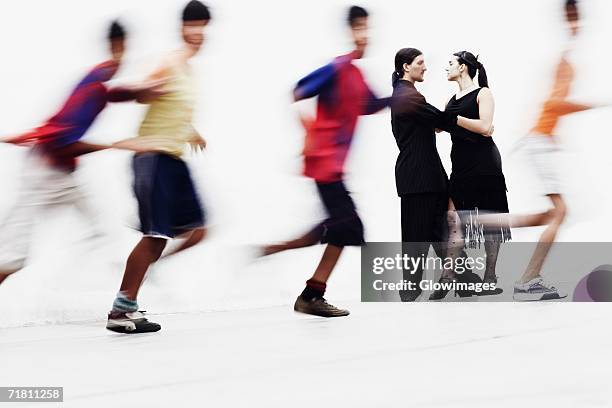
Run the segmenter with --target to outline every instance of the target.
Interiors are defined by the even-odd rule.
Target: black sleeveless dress
[[[461,217],[465,220],[469,217],[469,224],[464,222],[466,231],[466,239],[472,246],[476,242],[480,242],[485,238],[503,242],[508,241],[511,237],[510,229],[506,226],[501,228],[483,228],[477,225],[477,220],[475,216],[478,212],[497,213],[509,213],[506,193],[507,189],[505,179],[502,170],[501,156],[493,139],[470,131],[456,125],[451,131],[452,147],[451,153],[452,171],[450,178],[450,195],[457,210],[468,211]],[[481,88],[471,91],[457,100],[455,95],[448,103],[445,110],[470,119],[479,119],[479,109],[477,98]]]

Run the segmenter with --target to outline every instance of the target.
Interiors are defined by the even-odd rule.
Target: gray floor
[[[418,304],[352,304],[349,318],[330,320],[295,314],[290,306],[227,312],[155,315],[150,317],[163,325],[162,331],[155,334],[124,336],[105,331],[103,321],[6,329],[0,330],[0,384],[10,386],[42,385],[64,386],[65,403],[35,404],[30,406],[92,407],[242,407],[309,407],[314,405],[330,407],[379,407],[398,406],[431,407],[606,407],[612,406],[612,392],[609,387],[611,352],[610,306],[606,304],[579,304],[541,303],[535,304],[422,303]]]

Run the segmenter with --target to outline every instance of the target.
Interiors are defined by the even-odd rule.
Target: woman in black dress
[[[451,153],[452,171],[450,178],[450,195],[455,208],[461,214],[466,242],[470,247],[484,242],[486,257],[486,267],[483,282],[497,283],[495,268],[497,257],[501,243],[510,240],[511,236],[509,226],[484,228],[477,223],[478,212],[497,213],[508,213],[507,190],[502,168],[501,156],[491,135],[494,110],[494,100],[488,85],[486,73],[483,66],[471,52],[461,51],[451,57],[447,71],[447,80],[457,82],[460,90],[449,100],[445,111],[459,116],[457,124],[451,131],[452,147]],[[502,291],[498,289],[483,294],[496,294]],[[478,86],[473,82],[478,72]]]

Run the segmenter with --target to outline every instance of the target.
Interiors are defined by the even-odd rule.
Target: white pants
[[[543,194],[545,195],[554,194],[561,194],[562,188],[561,178],[559,169],[560,157],[560,149],[551,136],[547,136],[533,133],[524,138],[523,145],[531,163],[533,164],[537,176],[540,182]]]
[[[21,179],[21,183],[16,203],[0,226],[0,273],[12,273],[23,267],[28,256],[32,240],[32,235],[38,218],[44,210],[52,207],[65,205],[74,206],[94,227],[99,232],[96,213],[89,204],[85,194],[78,184],[74,174],[57,169],[47,164],[43,157],[32,150],[27,156]]]

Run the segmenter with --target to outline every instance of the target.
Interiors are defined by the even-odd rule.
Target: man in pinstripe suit
[[[447,212],[449,207],[448,186],[448,178],[437,151],[435,129],[448,129],[456,124],[457,117],[439,110],[426,102],[425,98],[417,90],[413,84],[423,81],[426,68],[422,52],[413,48],[403,48],[395,56],[395,71],[393,75],[393,84],[394,88],[391,107],[392,129],[399,151],[395,169],[397,193],[401,198],[401,219],[403,251],[411,257],[426,256],[431,244],[439,257],[446,257],[445,245],[447,228]],[[399,291],[402,301],[414,301],[421,295],[419,283],[422,279],[423,268],[421,263],[412,270],[404,269],[404,280],[416,283],[414,290]]]

